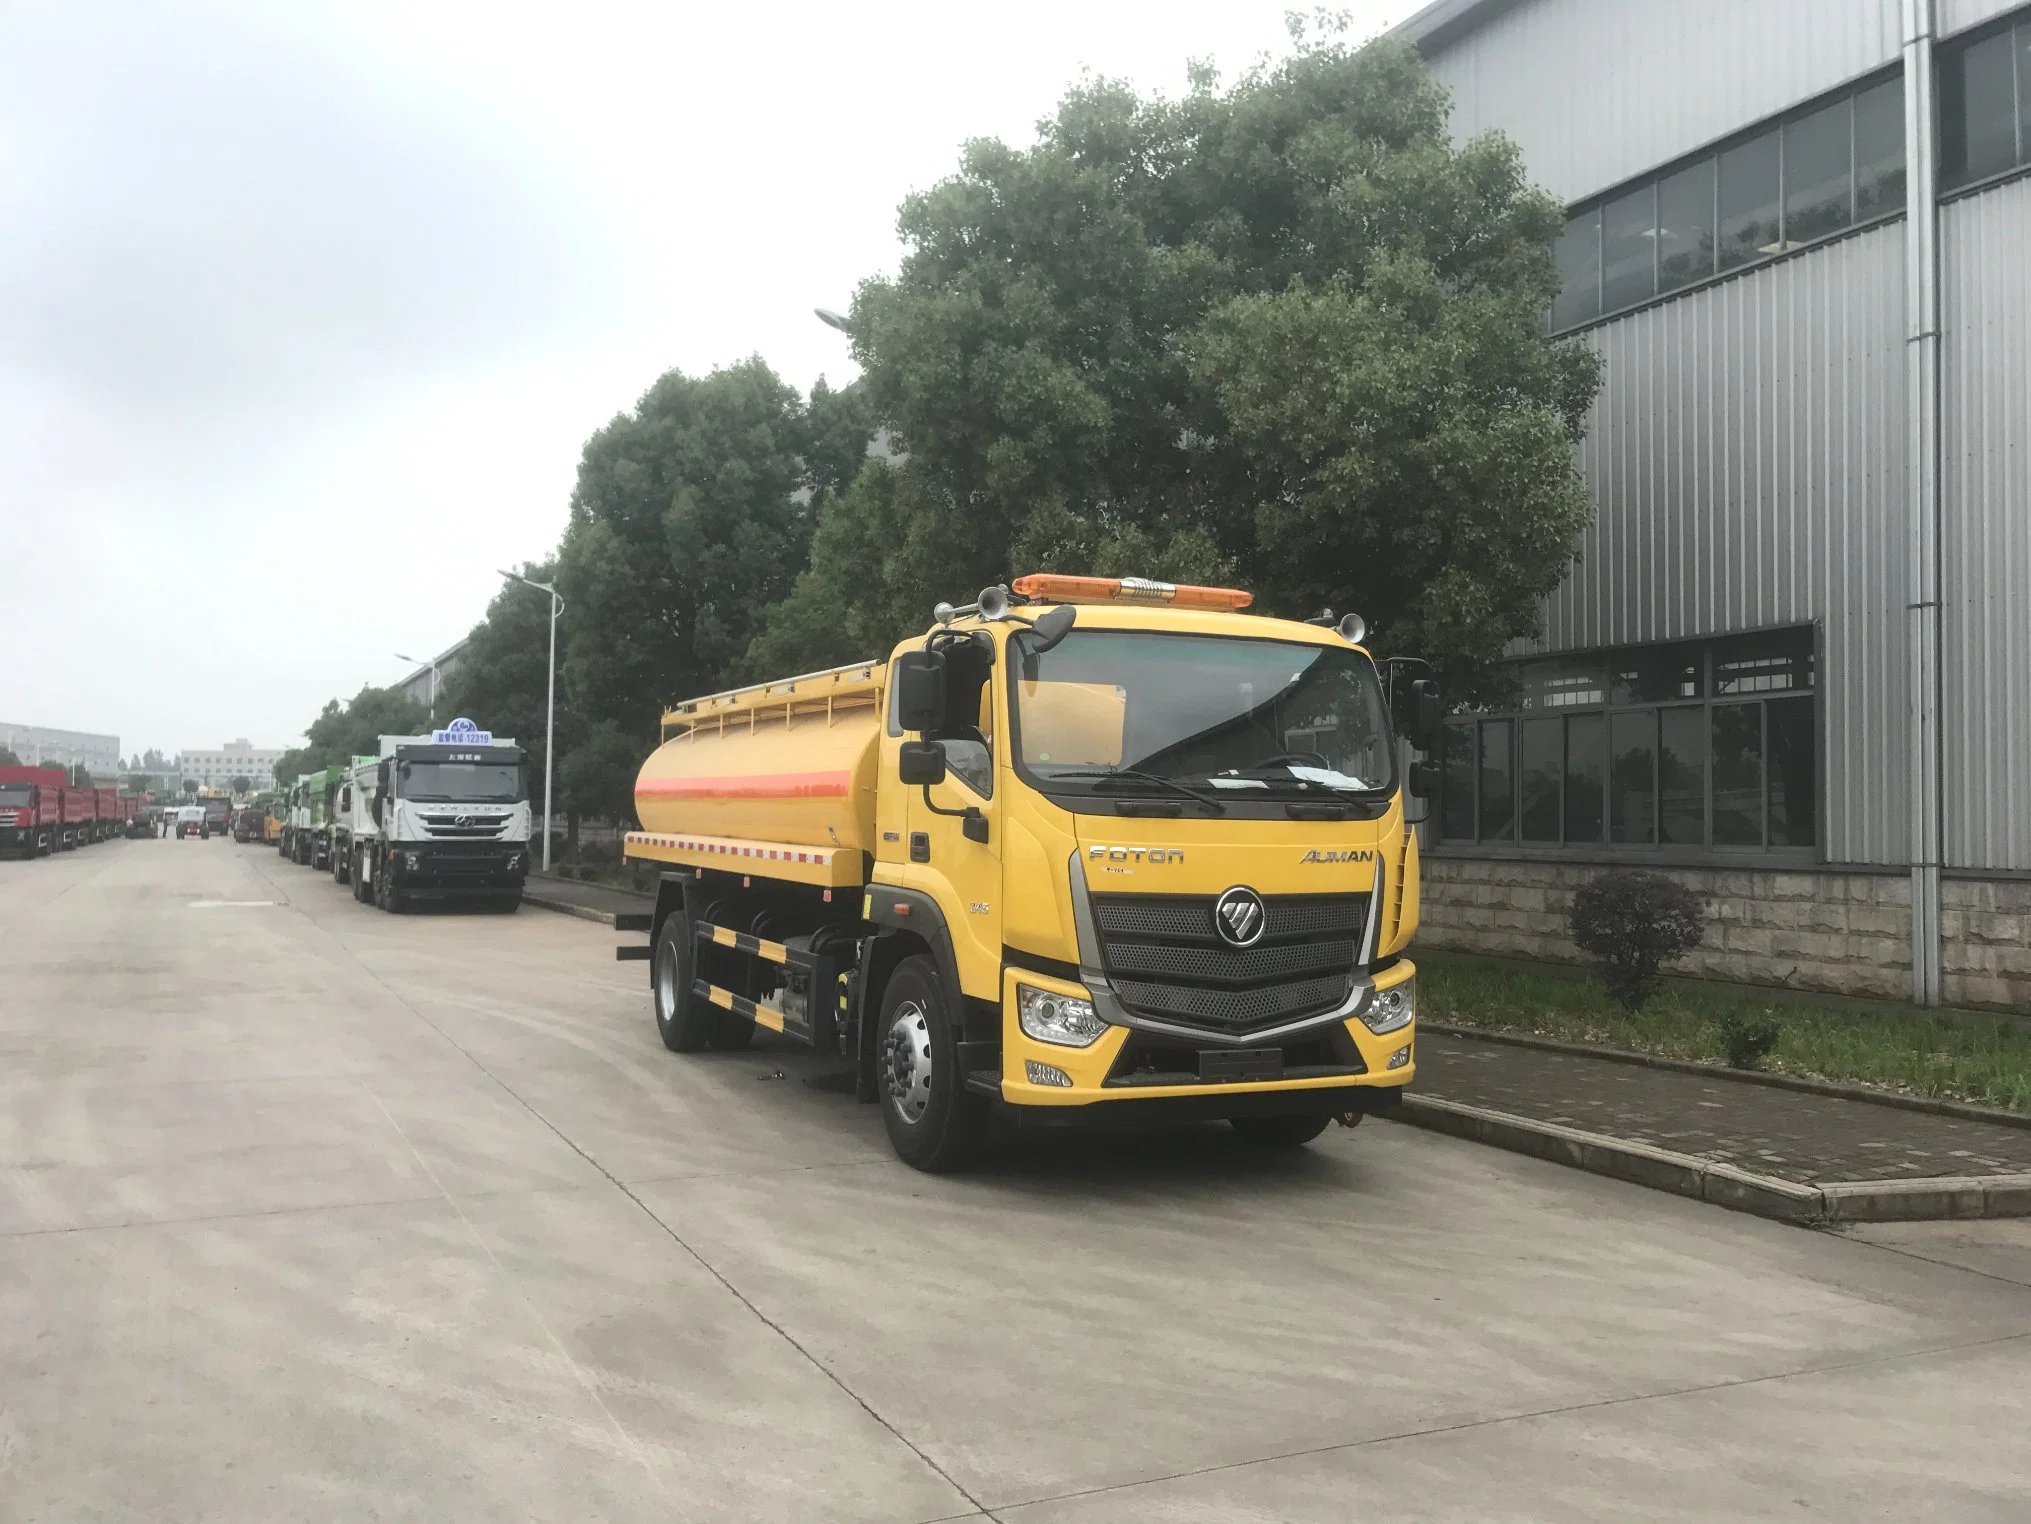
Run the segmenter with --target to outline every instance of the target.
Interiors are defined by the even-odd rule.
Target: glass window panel
[[[1696,643],[1636,648],[1613,653],[1610,663],[1610,693],[1615,704],[1646,703],[1703,697],[1704,677],[1704,648]]]
[[[1802,847],[1816,844],[1817,759],[1813,701],[1808,697],[1773,700],[1765,707],[1768,732],[1768,845]]]
[[[2007,30],[1968,45],[1942,71],[1941,164],[1943,178],[1950,183],[1961,183],[2010,168],[2017,160],[2018,145],[2013,34]]]
[[[1778,252],[1780,213],[1779,138],[1775,129],[1721,153],[1718,166],[1719,230],[1718,268],[1726,270]]]
[[[1592,209],[1570,220],[1557,246],[1557,265],[1561,289],[1552,307],[1551,326],[1554,330],[1570,328],[1600,315],[1600,282],[1601,270],[1599,209]]]
[[[1525,663],[1521,668],[1522,706],[1526,711],[1602,704],[1605,697],[1601,663],[1598,657],[1562,657]]]
[[[2020,163],[2031,158],[2031,24],[2020,20],[2015,27],[2017,70],[2018,123],[2017,158]]]
[[[1647,185],[1606,204],[1602,213],[1603,311],[1612,311],[1649,299],[1656,291],[1654,260],[1656,253],[1655,185]]]
[[[1655,797],[1654,754],[1657,720],[1655,710],[1639,710],[1611,714],[1611,762],[1609,782],[1610,839],[1619,843],[1652,844],[1655,839]]]
[[[1661,181],[1658,190],[1659,291],[1669,292],[1715,273],[1715,161],[1707,159],[1674,173]]]
[[[1474,723],[1467,722],[1449,722],[1445,727],[1441,814],[1441,834],[1444,839],[1471,842],[1475,835],[1474,771]]]
[[[1716,696],[1740,695],[1808,689],[1814,685],[1813,632],[1809,627],[1729,638],[1714,643],[1714,683]]]
[[[1528,719],[1522,723],[1520,765],[1521,806],[1520,821],[1522,840],[1534,842],[1557,842],[1560,838],[1560,806],[1563,739],[1563,722],[1557,718]]]
[[[1763,844],[1762,715],[1761,704],[1717,705],[1712,710],[1713,839],[1715,846],[1759,846]]]
[[[1891,79],[1855,96],[1856,220],[1903,211],[1905,202],[1904,117],[1902,79]]]
[[[1567,720],[1567,753],[1565,773],[1565,839],[1571,844],[1603,841],[1605,778],[1605,717],[1599,714],[1570,716]]]
[[[1514,780],[1512,768],[1512,721],[1485,721],[1481,727],[1479,834],[1482,841],[1505,841],[1514,839],[1515,813]]]
[[[1784,125],[1785,245],[1797,245],[1848,226],[1852,219],[1852,101],[1847,97]]]
[[[1659,770],[1660,804],[1660,841],[1665,844],[1703,846],[1705,841],[1706,791],[1706,711],[1701,706],[1663,710],[1660,715]]]

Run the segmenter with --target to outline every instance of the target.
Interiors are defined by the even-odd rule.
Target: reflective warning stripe
[[[698,935],[725,947],[756,955],[778,964],[796,963],[808,967],[812,960],[809,955],[790,949],[782,944],[735,931],[724,926],[701,923],[698,927]]]
[[[785,1014],[777,1008],[757,1002],[702,980],[694,982],[694,995],[779,1034],[784,1031]]]

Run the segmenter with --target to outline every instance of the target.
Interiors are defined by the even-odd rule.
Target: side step
[[[614,924],[615,930],[630,932],[647,932],[652,930],[653,915],[648,912],[624,912],[615,914]]]

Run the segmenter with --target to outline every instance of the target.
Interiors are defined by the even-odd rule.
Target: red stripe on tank
[[[850,791],[851,773],[843,770],[837,771],[694,778],[663,778],[638,781],[636,792],[638,798],[660,799],[677,798],[806,798],[845,797]]]

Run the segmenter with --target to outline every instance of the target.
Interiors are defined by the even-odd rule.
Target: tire
[[[342,886],[350,884],[350,859],[348,851],[339,850],[336,844],[329,854],[331,871],[334,882]]]
[[[373,903],[371,878],[363,878],[359,870],[364,856],[356,845],[353,850],[353,859],[350,875],[353,898],[360,903]]]
[[[687,917],[679,910],[667,916],[657,934],[651,960],[652,1003],[658,1032],[665,1047],[673,1052],[691,1053],[716,1045],[719,1010],[692,992],[695,975],[695,945]]]
[[[934,960],[920,954],[903,960],[893,971],[882,993],[877,1040],[877,1083],[885,1127],[896,1154],[914,1168],[931,1173],[957,1171],[971,1162],[985,1133],[988,1114],[985,1099],[966,1090],[961,1077],[949,993],[943,989]]]
[[[1331,1116],[1289,1115],[1229,1118],[1229,1125],[1249,1144],[1265,1148],[1294,1149],[1307,1145],[1319,1136],[1331,1123]]]

